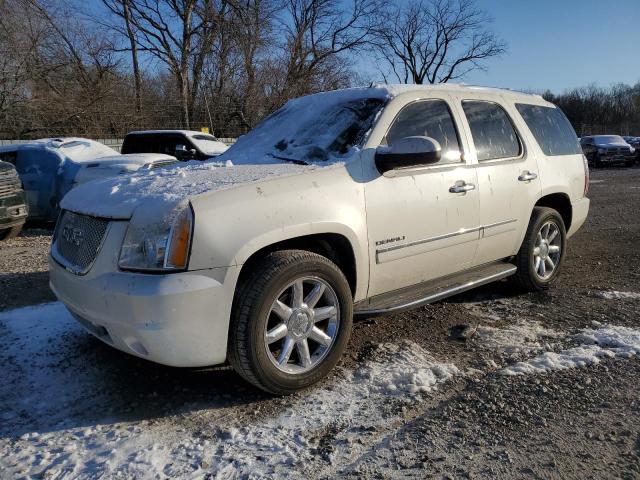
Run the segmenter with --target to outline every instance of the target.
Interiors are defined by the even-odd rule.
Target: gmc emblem
[[[79,247],[83,241],[84,233],[82,229],[69,226],[65,226],[62,230],[62,236],[67,242],[75,245]]]

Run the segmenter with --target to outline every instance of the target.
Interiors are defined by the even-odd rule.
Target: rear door
[[[513,108],[499,96],[492,96],[490,101],[484,96],[466,92],[457,96],[457,106],[464,120],[463,124],[470,140],[472,154],[477,161],[477,171],[479,190],[479,216],[481,228],[477,251],[472,265],[482,265],[517,253],[528,224],[533,206],[540,194],[540,182],[538,178],[538,165],[535,151],[527,148],[522,131],[516,123]]]

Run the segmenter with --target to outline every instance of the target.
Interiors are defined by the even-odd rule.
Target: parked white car
[[[369,316],[416,307],[507,276],[528,290],[545,289],[557,279],[566,250],[566,240],[580,228],[588,214],[588,169],[573,129],[561,111],[538,96],[486,88],[446,85],[438,86],[387,86],[327,92],[290,101],[213,162],[174,168],[149,176],[133,175],[120,182],[104,181],[75,189],[64,199],[49,258],[52,289],[80,323],[101,340],[125,352],[167,365],[193,367],[229,362],[245,379],[267,391],[285,395],[319,381],[333,368],[347,346],[354,314]]]
[[[54,221],[58,218],[60,200],[73,188],[90,180],[109,178],[141,169],[147,170],[177,162],[175,157],[155,153],[145,154],[122,155],[104,144],[85,138],[66,137],[62,138],[48,138],[0,147],[0,160],[12,163],[16,168],[28,200],[29,218],[47,221]]]

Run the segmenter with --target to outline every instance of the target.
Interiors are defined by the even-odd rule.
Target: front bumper
[[[0,229],[12,228],[11,227],[24,224],[28,215],[28,210],[24,193],[21,191],[11,197],[0,199]]]
[[[228,327],[235,283],[235,268],[216,269],[161,275],[142,274],[119,271],[117,267],[118,253],[127,222],[112,222],[103,246],[90,271],[85,275],[77,275],[68,271],[50,256],[50,284],[53,291],[78,321],[91,333],[106,343],[125,352],[165,365],[185,367],[197,367],[225,363],[226,357]]]

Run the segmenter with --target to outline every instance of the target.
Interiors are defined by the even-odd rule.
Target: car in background
[[[30,219],[40,221],[56,221],[59,209],[59,204],[66,193],[78,185],[92,180],[117,176],[123,174],[132,173],[141,169],[150,169],[177,162],[175,158],[167,155],[150,154],[122,155],[104,144],[89,139],[69,137],[71,138],[48,138],[0,147],[0,160],[14,165],[21,181],[26,195]]]
[[[12,238],[18,235],[22,228],[26,220],[28,211],[24,192],[22,188],[22,184],[14,166],[7,162],[0,161],[0,240]]]
[[[125,137],[121,149],[121,154],[146,153],[156,153],[174,156],[180,161],[198,160],[203,161],[217,157],[227,150],[228,146],[210,134],[196,131],[182,130],[150,130],[146,131],[136,131],[128,133]]]
[[[624,136],[625,141],[635,149],[635,152],[636,156],[635,157],[636,161],[640,161],[640,137],[638,137]]]
[[[580,139],[580,144],[584,154],[591,166],[598,168],[607,165],[623,164],[626,166],[630,166],[635,162],[636,150],[630,145],[619,135],[592,135],[590,136],[585,136]]]

